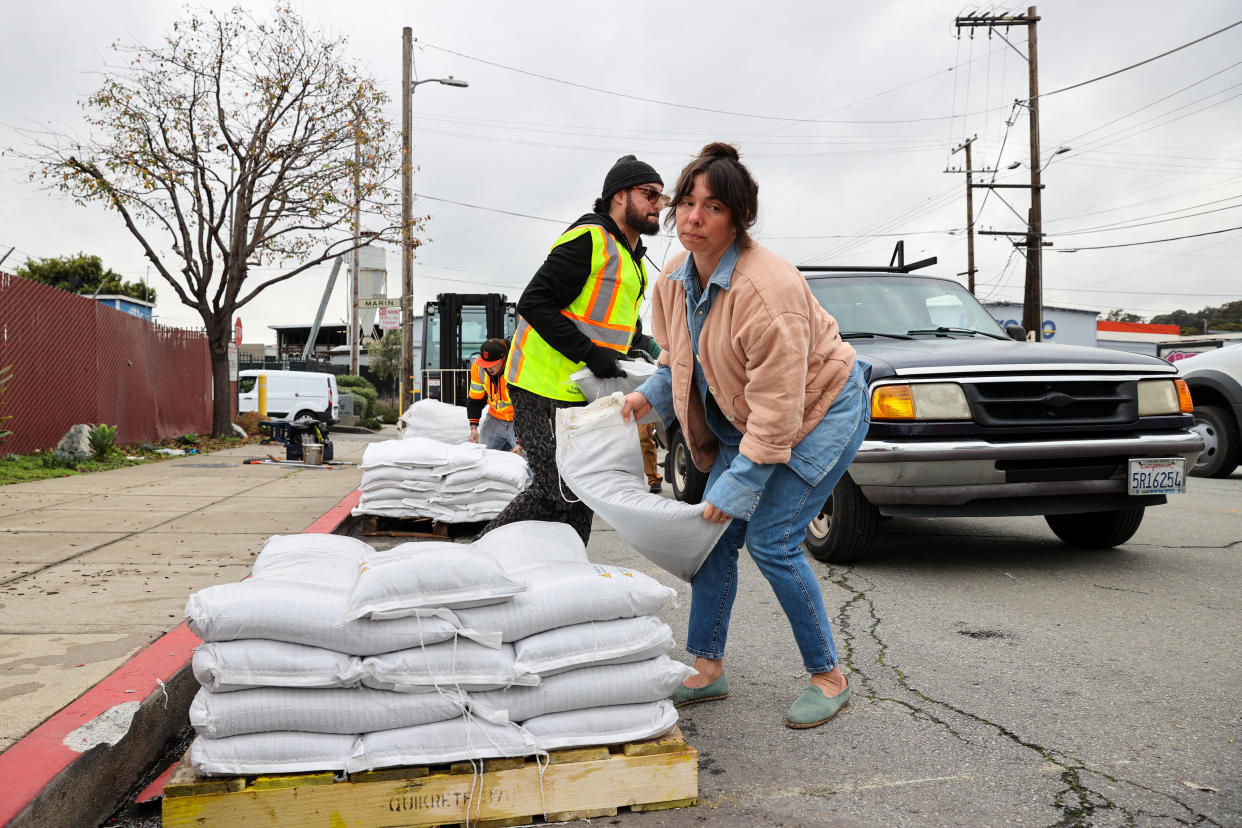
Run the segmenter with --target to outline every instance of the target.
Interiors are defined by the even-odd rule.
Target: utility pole
[[[962,172],[966,174],[967,244],[968,268],[965,274],[968,280],[968,289],[972,296],[975,292],[975,276],[976,272],[974,252],[974,229],[972,173],[977,172],[984,173],[993,171],[987,169],[975,171],[972,165],[971,144],[978,138],[974,135],[952,150],[950,154],[956,154],[960,149],[965,151],[965,168]],[[945,172],[953,172],[952,169]]]
[[[355,164],[353,174],[354,200],[353,215],[354,243],[352,273],[352,296],[350,317],[351,323],[351,374],[358,375],[359,367],[359,318],[358,307],[359,303],[360,227],[360,204],[361,200],[360,181],[361,151],[360,152],[361,107],[354,106],[355,120],[354,126],[355,136]]]
[[[402,103],[402,221],[401,244],[401,324],[402,328],[401,345],[399,395],[399,411],[403,412],[412,404],[413,354],[412,199],[412,149],[411,145],[412,117],[412,27],[404,27],[402,38],[402,83],[401,87]]]
[[[1037,45],[1036,26],[1039,19],[1035,6],[1030,6],[1026,15],[985,15],[969,14],[955,19],[956,28],[1000,27],[1027,26],[1028,50],[1026,56],[1029,68],[1029,97],[1027,104],[1029,123],[1030,166],[1031,176],[1029,185],[968,184],[968,187],[992,188],[1013,187],[1029,188],[1031,199],[1026,231],[1020,233],[997,231],[980,231],[985,235],[1024,236],[1026,249],[1026,277],[1023,306],[1023,325],[1036,341],[1042,340],[1042,256],[1043,240],[1041,195],[1042,191],[1039,130]]]

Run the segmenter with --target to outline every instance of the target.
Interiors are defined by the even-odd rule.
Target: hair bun
[[[713,142],[703,147],[700,153],[700,157],[718,157],[727,158],[736,161],[740,161],[740,156],[737,148],[730,144],[722,142]]]

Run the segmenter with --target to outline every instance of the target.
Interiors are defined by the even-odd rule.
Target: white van
[[[329,425],[336,423],[340,415],[339,402],[340,398],[335,375],[328,373],[274,370],[244,370],[239,372],[239,413],[258,410],[258,396],[257,379],[259,375],[266,375],[267,400],[267,413],[270,418],[294,420],[309,416]]]

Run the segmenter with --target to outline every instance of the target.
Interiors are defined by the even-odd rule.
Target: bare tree
[[[401,160],[392,125],[380,114],[387,97],[344,53],[345,40],[307,29],[293,10],[278,7],[270,20],[259,20],[239,9],[226,13],[188,11],[157,47],[133,43],[112,45],[126,63],[103,71],[104,86],[82,104],[92,137],[82,140],[59,134],[30,135],[34,148],[23,155],[38,164],[32,174],[83,202],[102,202],[117,212],[152,264],[184,304],[200,313],[209,341],[213,378],[213,434],[228,434],[231,423],[227,349],[234,314],[264,290],[354,248],[351,211],[356,198],[362,206],[363,243],[399,240],[399,196],[390,184],[399,174]],[[252,275],[251,267],[278,263],[283,269]],[[361,163],[355,164],[355,141],[362,146]]]

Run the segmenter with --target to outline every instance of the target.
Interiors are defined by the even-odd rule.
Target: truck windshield
[[[962,286],[948,279],[886,275],[837,276],[808,279],[813,295],[838,322],[842,335],[863,332],[905,338],[908,333],[941,328],[961,329],[1005,338],[1004,332],[986,309]]]

